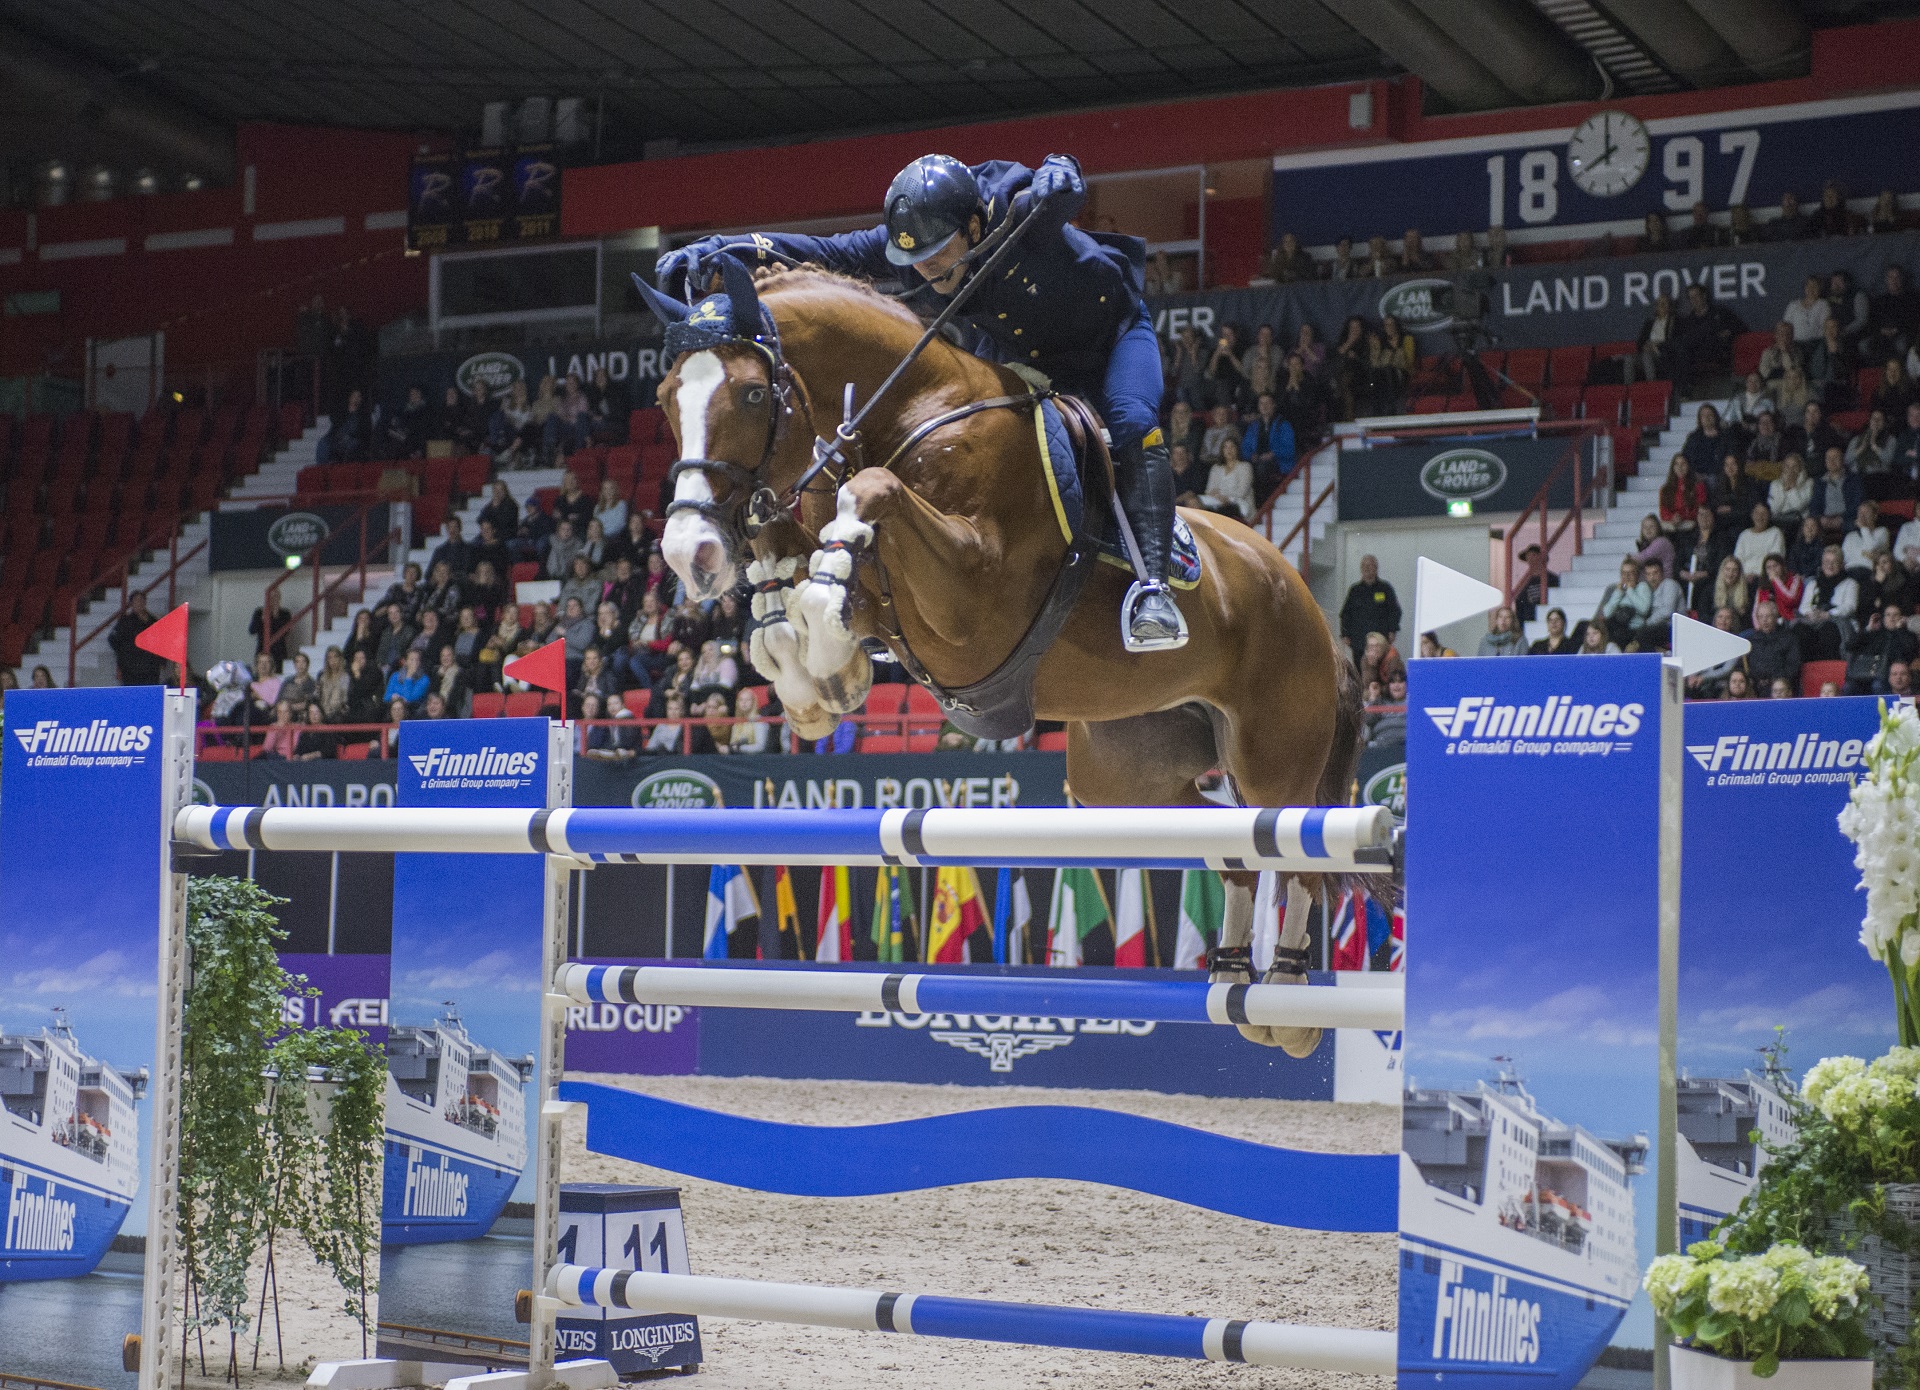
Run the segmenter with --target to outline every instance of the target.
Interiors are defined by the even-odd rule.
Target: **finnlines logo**
[[[1448,755],[1600,756],[1629,751],[1646,712],[1643,703],[1576,703],[1571,696],[1554,695],[1537,704],[1510,704],[1488,697],[1465,696],[1452,706],[1424,706],[1424,711],[1448,740]]]
[[[474,753],[457,753],[446,747],[433,747],[423,754],[410,755],[409,759],[416,773],[428,787],[518,787],[528,784],[537,771],[539,754],[534,751],[504,752],[488,746]]]
[[[104,717],[79,726],[44,719],[29,727],[14,730],[15,737],[28,755],[28,767],[80,766],[85,767],[124,767],[143,764],[154,734],[153,725],[116,724]]]
[[[1541,1305],[1533,1300],[1508,1296],[1509,1278],[1495,1274],[1491,1289],[1475,1289],[1465,1284],[1466,1273],[1461,1263],[1443,1259],[1433,1329],[1433,1356],[1437,1359],[1516,1365],[1529,1365],[1539,1360]]]
[[[1817,733],[1803,732],[1792,738],[1775,741],[1754,740],[1744,735],[1724,735],[1712,744],[1687,745],[1687,752],[1708,775],[1708,786],[1735,786],[1853,784],[1863,771],[1865,741],[1858,739],[1824,738]]]
[[[23,1251],[64,1252],[74,1248],[76,1204],[59,1199],[53,1184],[48,1181],[46,1194],[31,1193],[27,1188],[25,1175],[21,1174],[10,1189],[5,1234],[4,1248]]]
[[[420,1162],[419,1151],[410,1151],[403,1202],[402,1216],[430,1218],[454,1218],[468,1216],[469,1175],[450,1168],[446,1156],[440,1156],[438,1168]]]

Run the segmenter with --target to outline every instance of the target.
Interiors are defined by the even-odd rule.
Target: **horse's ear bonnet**
[[[720,254],[706,263],[720,272],[725,290],[709,295],[690,308],[677,303],[646,284],[636,272],[634,282],[646,303],[665,326],[664,357],[671,362],[686,353],[710,349],[732,341],[765,345],[771,338],[750,270],[734,256]]]

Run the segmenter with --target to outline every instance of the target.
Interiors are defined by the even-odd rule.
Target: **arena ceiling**
[[[791,140],[1416,71],[1442,109],[1474,109],[1732,83],[1806,71],[1810,28],[1920,11],[1914,0],[674,0],[168,0],[0,0],[0,149],[11,167],[49,158],[230,176],[231,153],[218,154],[235,122],[267,120],[395,129],[474,129],[486,101],[578,96],[603,115],[599,155],[609,159],[669,149]]]

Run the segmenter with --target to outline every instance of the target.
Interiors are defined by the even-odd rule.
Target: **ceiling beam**
[[[1518,94],[1409,0],[1344,0],[1336,13],[1356,31],[1400,65],[1415,74],[1453,108],[1460,110],[1484,110],[1521,104]]]
[[[1798,7],[1787,0],[1687,0],[1688,5],[1713,29],[1756,76],[1768,80],[1806,75],[1811,66],[1811,32]]]
[[[1497,79],[1525,103],[1544,104],[1586,100],[1598,96],[1604,84],[1592,59],[1545,15],[1525,0],[1479,0],[1463,5],[1456,0],[1414,0],[1421,10],[1467,54],[1498,55]]]
[[[1598,7],[1639,40],[1644,49],[1679,79],[1698,89],[1746,80],[1750,73],[1739,57],[1697,11],[1681,0],[1607,0]]]
[[[217,182],[231,182],[235,165],[233,130],[170,100],[131,85],[102,66],[75,57],[11,26],[0,25],[0,91],[11,106],[31,106],[41,115],[37,123],[56,144],[62,126],[77,127],[76,135],[109,140],[145,158],[204,175]]]

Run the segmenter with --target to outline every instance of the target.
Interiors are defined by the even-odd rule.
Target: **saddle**
[[[1076,396],[1053,394],[1037,397],[1033,414],[1050,497],[1067,547],[1061,566],[1033,622],[1001,666],[982,680],[962,687],[942,687],[902,643],[900,657],[909,674],[934,695],[951,723],[972,737],[997,740],[1021,735],[1034,724],[1033,681],[1037,666],[1075,607],[1097,560],[1104,560],[1131,569],[1113,518],[1114,468],[1104,425],[1092,407]],[[1190,589],[1200,576],[1196,549],[1184,521],[1176,521],[1175,584]]]

